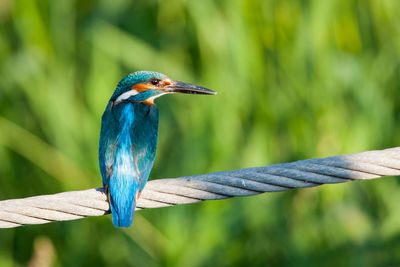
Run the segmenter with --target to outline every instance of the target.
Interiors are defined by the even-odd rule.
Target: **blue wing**
[[[99,148],[99,158],[100,168],[103,180],[103,185],[108,187],[111,210],[114,225],[118,227],[128,227],[132,224],[136,201],[140,193],[143,189],[148,178],[154,161],[157,140],[158,122],[158,113],[155,105],[149,106],[138,103],[127,103],[118,105],[113,107],[109,104],[102,118],[102,125]]]

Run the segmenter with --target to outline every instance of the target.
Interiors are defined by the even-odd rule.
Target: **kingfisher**
[[[128,227],[132,224],[137,201],[149,177],[155,157],[158,133],[158,110],[153,100],[163,95],[177,93],[216,95],[215,91],[199,86],[170,79],[164,74],[148,71],[137,71],[126,76],[119,82],[102,116],[99,146],[99,162],[104,191],[107,195],[110,204],[113,224],[117,227]]]

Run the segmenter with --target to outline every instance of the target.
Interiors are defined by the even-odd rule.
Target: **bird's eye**
[[[150,83],[154,85],[158,85],[160,81],[159,79],[154,78],[150,80]]]

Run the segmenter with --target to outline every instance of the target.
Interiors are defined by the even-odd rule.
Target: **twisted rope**
[[[157,208],[183,204],[195,203],[206,200],[215,200],[241,196],[249,196],[267,192],[275,192],[298,188],[311,187],[329,183],[341,183],[354,180],[373,179],[388,175],[393,176],[400,175],[400,147],[376,151],[371,151],[347,155],[342,155],[319,159],[311,159],[262,167],[250,168],[212,173],[203,175],[189,176],[172,179],[161,179],[148,182],[139,199],[136,210],[148,208]],[[109,213],[109,206],[106,196],[101,188],[67,192],[51,195],[45,195],[26,198],[0,201],[0,228],[8,228],[31,224],[41,224],[56,221],[74,220],[90,216],[101,216]]]

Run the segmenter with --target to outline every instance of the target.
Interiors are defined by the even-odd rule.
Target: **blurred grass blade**
[[[130,228],[124,229],[124,233],[146,251],[149,255],[155,259],[159,259],[162,251],[163,246],[167,246],[170,242],[152,223],[139,213],[135,213],[134,227]]]
[[[155,70],[163,73],[167,73],[172,77],[178,77],[183,80],[191,80],[191,75],[180,62],[176,60],[171,56],[166,53],[163,53],[157,50],[148,44],[128,33],[106,22],[100,22],[94,27],[93,36],[93,44],[99,47],[108,54],[118,59],[132,69],[151,70]],[[107,41],[103,40],[106,36]]]
[[[90,186],[90,175],[83,170],[74,162],[68,158],[56,149],[45,142],[41,139],[14,123],[0,116],[0,144],[16,152],[41,168],[50,175],[61,182],[67,189],[81,189]]]

